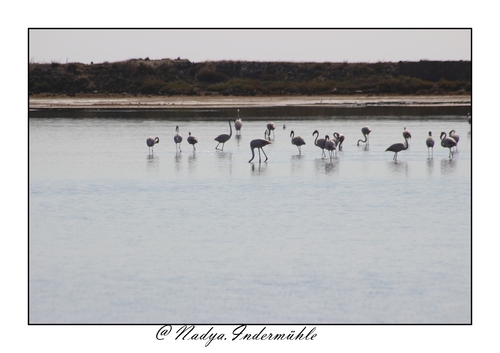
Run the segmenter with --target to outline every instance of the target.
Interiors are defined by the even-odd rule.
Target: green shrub
[[[227,76],[212,70],[208,68],[204,68],[199,71],[199,72],[196,77],[197,80],[201,82],[208,83],[217,83],[222,82],[227,80],[228,78]]]
[[[177,94],[184,95],[194,94],[194,89],[187,82],[180,80],[182,81],[177,81],[164,84],[160,91],[158,91],[162,94],[171,95]]]
[[[161,91],[165,84],[165,82],[160,80],[154,79],[144,79],[140,84],[138,88],[138,91],[143,94],[157,94]]]

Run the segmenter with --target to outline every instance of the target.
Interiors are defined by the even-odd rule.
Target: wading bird
[[[276,127],[275,123],[273,122],[271,122],[267,124],[268,135],[270,139],[271,130],[273,133],[273,138],[275,137],[275,133],[274,131]]]
[[[176,126],[176,134],[174,136],[174,141],[176,145],[176,151],[177,149],[177,144],[179,148],[179,152],[181,152],[180,143],[181,143],[183,138],[182,137],[179,133],[179,128],[180,127]]]
[[[451,148],[456,146],[456,142],[453,138],[447,137],[446,133],[444,132],[443,131],[440,135],[441,142],[441,146],[445,148],[449,148],[449,158],[452,158],[453,154],[451,150]]]
[[[232,134],[232,129],[231,120],[229,120],[230,134],[221,134],[217,136],[214,140],[218,142],[218,144],[215,148],[217,151],[219,146],[221,142],[223,144],[222,147],[221,151],[223,151],[224,146],[225,142],[226,142],[231,138]]]
[[[332,157],[334,152],[335,154],[336,152],[336,143],[334,140],[330,140],[330,138],[327,134],[325,137],[325,149],[329,151],[330,156],[330,160]]]
[[[411,135],[410,131],[407,130],[406,127],[404,127],[403,136],[406,139],[411,139]]]
[[[405,143],[396,143],[388,147],[386,150],[387,151],[395,152],[393,159],[393,160],[397,161],[397,155],[400,151],[408,149],[408,141],[406,137],[405,138]]]
[[[301,146],[306,144],[304,140],[301,136],[294,136],[294,131],[292,130],[290,134],[291,139],[291,143],[294,145],[296,145],[299,151],[299,154],[301,154]]]
[[[325,148],[325,144],[326,140],[322,138],[318,139],[319,135],[319,134],[318,130],[315,130],[312,135],[314,136],[316,133],[316,137],[314,143],[316,146],[322,149],[322,156],[326,156],[324,149]]]
[[[151,154],[153,151],[153,146],[158,143],[159,143],[159,139],[158,137],[152,138],[154,137],[148,137],[146,141],[146,142]]]
[[[261,162],[261,158],[260,151],[261,151],[261,149],[265,156],[266,157],[265,162],[269,159],[268,158],[263,149],[263,147],[267,145],[273,143],[265,139],[255,139],[250,142],[250,146],[252,153],[252,157],[249,161],[249,163],[253,160],[255,156],[254,151],[255,148],[257,148],[259,153],[259,163]]]
[[[335,139],[336,148],[340,151],[341,149],[342,151],[342,145],[345,139],[344,135],[342,134],[337,133],[339,132],[335,132],[334,131],[333,136]]]
[[[458,143],[460,138],[458,134],[455,133],[455,130],[451,130],[449,133],[449,137],[453,138],[456,142],[456,144],[455,149],[458,150]]]
[[[191,132],[188,132],[189,136],[187,138],[187,142],[193,146],[193,151],[196,150],[195,145],[195,144],[199,142],[198,141],[197,137],[193,135],[191,135]]]
[[[359,146],[359,143],[362,142],[367,144],[368,146],[369,144],[369,134],[370,134],[372,130],[367,126],[364,126],[361,130],[362,134],[363,134],[365,139],[364,140],[360,139],[357,142],[357,146]]]
[[[237,110],[238,112],[238,116],[237,120],[235,120],[234,124],[235,126],[236,134],[239,135],[241,134],[242,121],[239,117],[239,109]]]
[[[426,144],[428,148],[428,156],[429,154],[429,148],[432,148],[432,157],[433,155],[434,139],[433,139],[431,130],[430,132],[429,130],[429,135],[426,140]]]

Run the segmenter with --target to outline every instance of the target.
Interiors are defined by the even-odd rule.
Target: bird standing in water
[[[325,137],[325,149],[329,151],[330,159],[333,157],[333,153],[336,153],[336,141],[332,140],[330,140],[330,138],[327,134]]]
[[[451,130],[449,133],[449,137],[450,137],[456,141],[456,145],[455,148],[457,152],[458,149],[458,143],[460,138],[459,135],[455,133],[455,130]]]
[[[274,122],[271,122],[267,124],[268,135],[270,139],[271,130],[273,133],[273,140],[275,136],[275,134],[274,129],[275,131],[276,126]]]
[[[296,145],[299,151],[299,154],[301,154],[301,146],[306,144],[304,140],[301,136],[294,136],[294,131],[292,130],[290,134],[291,139],[291,143],[294,145]]]
[[[363,134],[365,139],[364,140],[360,139],[358,140],[357,145],[358,147],[360,142],[366,143],[366,145],[369,145],[369,134],[370,134],[372,130],[367,126],[364,126],[361,130],[362,134]]]
[[[176,145],[176,151],[177,149],[177,144],[179,148],[179,152],[181,152],[180,143],[181,143],[183,139],[181,135],[179,133],[179,128],[180,127],[176,126],[176,134],[174,136],[174,141]]]
[[[411,139],[411,135],[410,131],[407,130],[406,127],[404,127],[403,136],[406,139]]]
[[[189,136],[187,138],[187,142],[193,146],[193,151],[196,150],[195,144],[199,142],[198,141],[197,137],[191,134],[191,132],[188,132]]]
[[[426,144],[428,148],[428,156],[429,154],[429,148],[432,148],[432,157],[433,155],[434,139],[433,139],[431,130],[430,132],[429,130],[429,135],[426,140]]]
[[[315,138],[314,144],[318,147],[322,149],[322,156],[326,156],[324,149],[325,149],[325,144],[326,140],[323,138],[318,139],[319,135],[319,134],[318,130],[315,130],[312,135],[314,136],[316,133],[316,140]]]
[[[148,137],[146,141],[146,142],[151,154],[153,151],[153,146],[158,143],[159,143],[159,139],[158,137],[152,138],[154,137]]]
[[[393,160],[397,161],[397,155],[400,151],[408,149],[408,147],[409,147],[407,138],[405,136],[405,143],[396,143],[388,147],[386,150],[387,151],[395,152],[393,159]]]
[[[241,135],[242,120],[239,117],[239,108],[238,111],[238,117],[235,121],[234,123],[236,132],[237,135]]]
[[[456,141],[452,138],[447,136],[445,132],[442,132],[440,135],[441,142],[441,146],[445,148],[449,148],[449,158],[452,158],[453,156],[453,152],[452,154],[451,148],[456,146]]]
[[[345,139],[344,135],[342,134],[337,133],[339,132],[335,132],[334,131],[333,136],[335,139],[336,148],[340,151],[341,149],[342,151],[342,145]]]
[[[269,159],[268,158],[263,149],[263,147],[267,145],[272,143],[272,142],[265,139],[255,139],[250,142],[250,146],[252,153],[252,157],[249,161],[249,163],[253,160],[255,156],[254,152],[255,148],[257,148],[259,153],[259,164],[261,161],[261,157],[260,153],[261,149],[262,151],[266,157],[265,162]]]
[[[221,134],[217,136],[214,140],[218,142],[218,144],[215,148],[217,151],[219,146],[221,142],[223,144],[222,147],[221,151],[223,151],[224,146],[225,142],[226,142],[231,138],[232,134],[232,129],[231,120],[229,120],[230,132],[230,134]]]

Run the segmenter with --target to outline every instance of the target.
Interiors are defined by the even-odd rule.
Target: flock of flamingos
[[[344,140],[344,135],[334,132],[332,139],[327,135],[323,138],[319,138],[319,133],[316,129],[312,135],[315,136],[314,144],[322,150],[322,156],[326,157],[325,150],[328,150],[331,159],[337,150],[342,150],[342,144]],[[255,149],[257,149],[259,154],[259,164],[261,161],[261,150],[266,158],[264,162],[268,161],[268,157],[263,149],[266,145],[271,144],[271,132],[274,138],[274,131],[277,127],[273,122],[269,122],[266,127],[264,139],[255,139],[250,142],[250,147],[253,157],[249,160],[249,164],[255,157]],[[449,149],[449,158],[453,158],[453,153],[452,148],[457,146],[459,139],[459,135],[455,133],[455,130],[451,130],[448,135],[444,132],[440,133],[441,146]],[[394,152],[393,160],[397,161],[397,154],[402,151],[408,149],[408,139],[411,139],[411,133],[405,127],[402,134],[405,141],[404,143],[395,143],[388,147],[386,151]],[[230,134],[219,134],[214,140],[218,142],[214,149],[223,151],[224,145],[232,136],[232,127],[233,121],[229,119]],[[305,144],[305,140],[300,136],[295,136],[293,129],[290,134],[291,144],[296,145],[301,155],[301,146]],[[369,135],[371,131],[370,127],[364,126],[361,130],[364,138],[357,141],[358,147],[360,142],[369,145]],[[179,133],[179,127],[176,125],[176,132],[173,139],[180,153],[180,144],[184,138]],[[155,144],[159,143],[159,137],[149,137],[146,141],[151,153]],[[190,131],[186,141],[193,146],[193,151],[197,149],[195,146],[198,141],[197,137],[192,135]],[[241,129],[243,125],[243,121],[239,118],[234,121],[234,126],[237,134],[241,134]],[[434,139],[430,130],[426,142],[429,154],[429,149],[434,147]],[[469,112],[467,116],[468,123],[471,124],[471,116]],[[223,146],[219,149],[220,143]],[[282,129],[286,129],[285,124]]]

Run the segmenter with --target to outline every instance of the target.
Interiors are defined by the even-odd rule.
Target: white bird
[[[239,117],[239,109],[237,110],[238,112],[238,117],[235,121],[234,123],[236,132],[236,134],[241,134],[242,121]]]
[[[441,142],[441,146],[445,148],[449,148],[449,158],[452,158],[453,154],[451,150],[451,148],[456,146],[456,142],[453,138],[449,137],[447,137],[445,132],[442,132],[440,135]]]
[[[275,123],[273,122],[271,122],[267,124],[267,128],[269,137],[270,139],[270,134],[272,130],[273,133],[273,138],[275,137],[275,133],[274,131],[276,127]]]
[[[370,134],[372,130],[367,126],[364,126],[361,130],[362,134],[363,134],[365,139],[363,140],[359,139],[357,143],[358,147],[360,142],[366,143],[368,146],[369,142],[369,134]]]
[[[388,147],[386,150],[387,151],[395,152],[393,159],[393,160],[397,161],[397,155],[400,151],[408,149],[408,147],[409,147],[407,138],[405,136],[405,143],[396,143]]]
[[[429,130],[429,135],[426,140],[426,144],[428,148],[428,156],[429,154],[429,148],[432,148],[432,156],[433,154],[434,140],[432,136],[432,132],[430,131]]]
[[[232,129],[231,120],[229,120],[230,134],[221,134],[217,136],[214,140],[218,142],[218,144],[215,148],[217,151],[219,146],[221,142],[223,144],[222,147],[221,151],[223,151],[224,146],[225,142],[226,142],[231,138],[232,134]]]
[[[253,160],[255,156],[254,151],[255,148],[257,148],[259,153],[259,164],[261,161],[261,157],[260,153],[261,149],[262,151],[266,157],[265,162],[269,159],[268,158],[263,149],[263,147],[267,145],[272,143],[272,142],[265,139],[255,139],[250,142],[250,146],[252,153],[252,157],[249,161],[249,163]]]
[[[449,137],[453,138],[456,142],[456,144],[455,149],[458,150],[458,147],[457,146],[460,138],[458,134],[455,133],[455,130],[451,130],[449,133]]]
[[[154,137],[148,137],[146,141],[148,147],[151,153],[153,152],[153,146],[157,143],[159,143],[159,139],[158,137],[152,138]]]
[[[191,134],[191,132],[188,132],[189,136],[187,138],[187,142],[193,146],[193,151],[196,150],[195,145],[195,144],[199,142],[198,141],[197,137]]]
[[[336,154],[336,143],[334,140],[330,140],[330,138],[327,134],[325,137],[325,149],[329,151],[330,156],[330,160],[332,158],[332,154],[335,152]]]
[[[326,140],[322,138],[318,139],[319,135],[319,134],[318,130],[315,130],[312,135],[314,136],[316,133],[316,138],[314,142],[314,144],[318,147],[322,149],[322,156],[326,156],[324,149],[325,148],[325,144]]]
[[[176,145],[176,151],[177,149],[177,144],[179,148],[179,152],[181,152],[180,143],[181,143],[183,139],[181,135],[179,133],[179,128],[180,127],[176,126],[176,134],[174,136],[174,141]]]
[[[292,130],[290,134],[291,139],[291,143],[294,145],[296,145],[299,151],[299,154],[301,154],[301,146],[306,144],[304,140],[301,136],[294,136],[294,131]]]
[[[336,148],[340,151],[341,149],[342,151],[342,145],[345,139],[344,135],[342,134],[337,133],[339,132],[335,132],[334,131],[333,136],[335,139]]]

